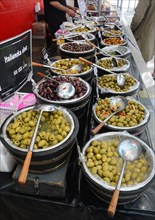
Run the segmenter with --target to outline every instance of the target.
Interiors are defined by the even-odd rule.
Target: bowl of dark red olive
[[[35,95],[38,103],[43,104],[55,104],[63,106],[73,111],[79,118],[86,108],[87,105],[89,101],[92,89],[90,85],[87,82],[80,78],[75,77],[63,76],[54,76],[47,79],[43,79],[33,86],[33,92]],[[59,97],[57,93],[57,90],[58,86],[62,83],[68,83],[72,85],[75,89],[75,93],[72,97],[65,99],[61,97]]]

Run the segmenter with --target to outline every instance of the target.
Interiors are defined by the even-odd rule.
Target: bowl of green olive
[[[82,70],[79,72],[76,70],[66,71],[66,72],[59,70],[54,70],[54,69],[50,71],[55,75],[66,76],[79,77],[87,81],[88,81],[92,78],[94,73],[93,72],[93,68],[89,65],[83,62],[78,59],[74,58],[67,58],[65,59],[61,59],[54,62],[53,62],[51,66],[54,67],[59,68],[65,70],[67,70],[76,65],[80,64],[84,65],[82,66]]]
[[[99,89],[101,94],[108,94],[108,93],[113,95],[117,95],[130,96],[136,94],[139,88],[140,83],[139,82],[139,81],[130,74],[128,73],[122,73],[125,78],[125,82],[124,87],[120,87],[117,83],[117,75],[115,74],[106,74],[102,76],[97,78],[97,85]]]
[[[115,57],[115,60],[117,64],[117,66],[114,65],[112,59],[112,57],[105,57],[103,58],[102,58],[97,61],[97,65],[103,68],[105,71],[106,73],[106,70],[114,72],[124,72],[128,71],[130,67],[130,63],[127,59]],[[102,72],[99,68],[98,74],[99,76],[104,74]]]
[[[138,134],[142,133],[150,119],[150,113],[146,107],[138,101],[132,97],[126,97],[128,102],[128,104],[126,108],[122,111],[114,115],[106,122],[105,127],[109,129],[109,130],[120,131],[124,131],[124,130],[132,134],[138,135]],[[99,123],[103,121],[110,115],[120,107],[118,106],[113,106],[111,105],[111,101],[114,97],[110,97],[108,98],[100,99],[94,104],[93,108],[93,112],[95,120]]]
[[[112,45],[114,46],[107,46],[103,48],[102,49],[102,50],[106,56],[122,57],[127,57],[131,52],[128,47],[124,46],[118,46]]]
[[[53,111],[43,112],[41,118],[35,141],[33,152],[32,160],[30,166],[30,172],[35,173],[45,173],[50,172],[58,168],[67,162],[69,158],[77,134],[79,129],[79,125],[77,117],[69,109],[51,104]],[[30,145],[33,134],[39,115],[39,111],[32,109],[36,106],[32,106],[27,108],[22,109],[11,115],[5,120],[1,128],[1,140],[4,145],[8,151],[12,154],[19,165],[23,165],[25,158],[27,152]]]
[[[155,165],[155,157],[154,152],[151,147],[144,142],[140,139],[126,132],[107,132],[95,136],[86,143],[82,150],[82,155],[81,159],[83,171],[85,177],[90,188],[95,195],[100,199],[104,201],[109,203],[111,199],[119,178],[123,163],[123,159],[119,156],[117,148],[119,143],[121,140],[130,139],[135,141],[139,143],[142,147],[142,151],[140,157],[136,160],[132,162],[127,162],[127,163],[120,190],[120,195],[118,200],[118,204],[123,204],[128,203],[136,199],[143,192],[148,188],[154,179],[155,173],[154,167]]]
[[[97,33],[97,29],[94,27],[89,27],[84,25],[80,25],[82,26],[77,27],[73,29],[72,29],[71,33],[89,33],[96,34]]]

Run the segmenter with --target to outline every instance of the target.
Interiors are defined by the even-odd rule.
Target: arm
[[[74,11],[75,12],[79,9],[77,7],[73,7],[69,5],[66,5],[66,7]]]
[[[145,16],[145,14],[147,10],[150,3],[149,0],[139,0],[139,1],[135,10],[135,13],[131,23],[131,28],[133,32],[141,22],[142,20]]]
[[[57,9],[65,12],[70,16],[73,17],[76,15],[75,11],[74,11],[66,6],[63,6],[60,2],[56,1],[52,1],[51,3],[50,1],[50,5],[51,5]]]

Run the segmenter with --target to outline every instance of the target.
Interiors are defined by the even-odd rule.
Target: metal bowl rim
[[[114,55],[114,57],[123,57],[129,54],[130,52],[131,54],[131,52],[127,46],[112,45],[110,46],[105,46],[103,49],[102,47],[102,51],[106,54],[108,55],[106,56],[112,56],[106,52],[111,50],[112,52],[116,47],[116,49],[121,48],[119,49],[124,48],[125,51],[126,49],[126,52],[120,55]]]
[[[90,69],[87,71],[81,73],[75,74],[66,74],[54,72],[56,71],[51,69],[51,71],[55,73],[56,74],[62,76],[60,75],[64,76],[68,76],[73,77],[71,76],[76,77],[80,77],[84,76],[92,71],[93,71],[93,67],[91,66],[90,65]],[[55,61],[51,64],[51,66],[55,66],[53,65],[61,60],[80,60],[77,58],[65,58],[63,59],[62,59]]]
[[[146,107],[141,103],[132,97],[130,96],[125,97],[128,99],[126,100],[133,100],[137,103],[141,105],[145,110],[145,116],[144,120],[137,125],[136,126],[128,127],[121,127],[110,125],[105,124],[105,128],[106,127],[113,130],[118,131],[123,131],[121,130],[130,131],[128,132],[133,131],[148,123],[150,117],[150,113]],[[103,122],[101,121],[103,120],[100,120],[97,116],[95,110],[95,108],[97,104],[96,102],[93,106],[93,113],[95,120],[99,123]],[[114,98],[112,97],[112,96],[108,98],[110,99]]]
[[[43,79],[37,83],[37,84],[33,90],[33,93],[42,100],[54,104],[69,104],[73,103],[78,102],[87,97],[91,91],[91,87],[89,83],[79,77],[78,79],[84,83],[86,85],[87,89],[86,93],[81,97],[79,97],[75,99],[63,100],[59,100],[55,101],[53,100],[49,100],[45,98],[44,98],[38,94],[38,88],[39,84],[40,84],[45,81],[47,80],[45,79]],[[60,76],[53,76],[53,78],[58,77]],[[70,77],[73,78],[78,78],[76,77]]]
[[[101,68],[105,69],[105,72],[107,70],[115,72],[128,71],[128,70],[130,67],[130,63],[127,59],[120,57],[115,57],[116,60],[122,60],[126,62],[128,64],[126,64],[122,67],[119,68],[118,66],[118,68],[116,67],[117,68],[107,69],[103,67]],[[99,61],[106,60],[110,60],[113,58],[111,57],[104,57],[100,58],[97,62],[97,66],[99,62]]]

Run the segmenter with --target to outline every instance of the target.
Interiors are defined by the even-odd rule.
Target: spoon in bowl
[[[123,96],[115,96],[117,97],[113,97],[110,102],[110,106],[112,106],[112,107],[117,109],[103,121],[96,127],[95,128],[91,130],[91,134],[94,135],[96,135],[105,124],[111,117],[119,112],[124,110],[128,104],[128,100]]]
[[[48,79],[57,83],[58,83],[58,85],[56,89],[56,92],[57,96],[63,99],[68,99],[74,96],[75,92],[75,88],[71,83],[67,82],[59,82],[51,77],[49,77],[44,74],[40,72],[36,72],[36,74],[44,78]]]
[[[98,65],[91,62],[91,61],[84,59],[86,58],[80,57],[79,56],[79,60],[80,60],[88,64],[88,65],[92,65],[98,68],[111,74],[112,74],[116,75],[117,79],[117,83],[119,87],[123,88],[125,84],[125,78],[123,74],[117,74],[114,72],[107,69],[105,69]]]
[[[121,141],[118,146],[118,153],[119,155],[124,161],[123,165],[118,182],[115,190],[114,190],[112,198],[108,208],[107,212],[109,216],[113,217],[115,214],[116,209],[119,196],[121,185],[125,169],[127,161],[129,161],[131,162],[139,158],[139,157],[141,153],[142,149],[141,145],[135,140],[130,139],[126,139],[122,141]]]
[[[33,66],[42,67],[48,68],[56,70],[59,70],[65,73],[68,72],[66,73],[78,72],[78,73],[82,71],[84,64],[77,64],[66,70],[59,68],[54,67],[49,65],[39,64],[41,63],[32,62],[32,64]]]
[[[39,126],[41,118],[43,112],[48,111],[55,111],[55,107],[54,106],[46,105],[38,105],[34,106],[33,110],[41,112],[39,114],[39,115],[36,126],[35,127],[31,141],[28,151],[25,158],[24,163],[22,167],[21,173],[20,173],[18,181],[19,184],[25,184],[26,182],[29,169],[29,168],[31,161],[32,156],[35,142],[37,134],[37,133]]]

